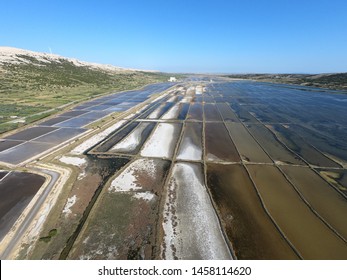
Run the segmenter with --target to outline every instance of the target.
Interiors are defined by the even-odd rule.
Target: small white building
[[[176,77],[170,77],[168,81],[171,82],[176,82],[177,81]]]

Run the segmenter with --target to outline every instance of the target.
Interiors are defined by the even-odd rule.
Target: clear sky
[[[290,73],[347,72],[347,0],[312,1],[308,0],[233,0],[189,1],[145,0],[141,1],[129,0],[54,0],[48,1],[30,0],[0,0],[0,46],[9,46],[45,52],[50,50],[54,53],[87,61],[111,64],[118,66],[145,69],[152,69],[169,72],[192,72],[243,73],[249,72]]]

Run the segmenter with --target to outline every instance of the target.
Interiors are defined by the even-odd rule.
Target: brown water
[[[308,168],[304,168],[293,166],[282,166],[280,167],[303,196],[316,212],[341,235],[347,240],[347,224],[346,220],[347,208],[347,199],[339,193],[318,175],[315,172]]]
[[[264,151],[245,128],[241,123],[233,123],[227,122],[226,126],[243,160],[250,162],[265,163],[272,163],[272,161],[267,155]]]
[[[347,170],[327,169],[317,169],[317,170],[321,175],[324,178],[330,183],[337,189],[339,190],[347,196]]]
[[[221,114],[224,121],[239,122],[241,122],[240,121],[229,105],[225,103],[217,103],[217,106]]]
[[[300,135],[295,133],[289,129],[282,125],[272,125],[268,126],[275,135],[292,150],[303,158],[311,164],[318,166],[327,167],[340,167],[340,165],[325,156],[311,145],[304,140]]]
[[[218,109],[215,104],[205,104],[204,107],[205,121],[222,121],[220,113],[219,113]]]
[[[254,187],[245,170],[241,165],[224,165],[211,163],[207,165],[207,185],[211,192],[218,209],[219,214],[228,237],[232,244],[236,255],[238,259],[294,259],[298,258],[295,253],[277,229],[263,208]]]
[[[220,161],[239,162],[240,158],[235,146],[230,137],[223,123],[205,123],[205,151],[207,160],[212,161]]]
[[[254,182],[266,207],[276,223],[304,259],[347,259],[347,245],[314,214],[301,199],[294,189],[277,168],[272,166],[249,165],[247,167]]]
[[[299,164],[303,165],[304,163],[303,161],[291,152],[282,144],[278,140],[266,127],[260,124],[247,124],[247,127],[252,135],[254,136],[263,148],[271,157],[275,161],[291,164]]]

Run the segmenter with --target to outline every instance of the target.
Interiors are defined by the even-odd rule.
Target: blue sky
[[[280,1],[243,0],[183,1],[156,1],[76,0],[67,1],[61,0],[44,1],[0,0],[0,45],[46,52],[51,48],[53,53],[88,61],[142,69],[154,69],[167,72],[252,73],[256,72],[279,73],[306,73],[347,72],[347,0],[314,1],[296,0]]]

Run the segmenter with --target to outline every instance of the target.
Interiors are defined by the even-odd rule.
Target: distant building
[[[168,81],[171,82],[176,82],[177,81],[176,77],[170,77]]]

